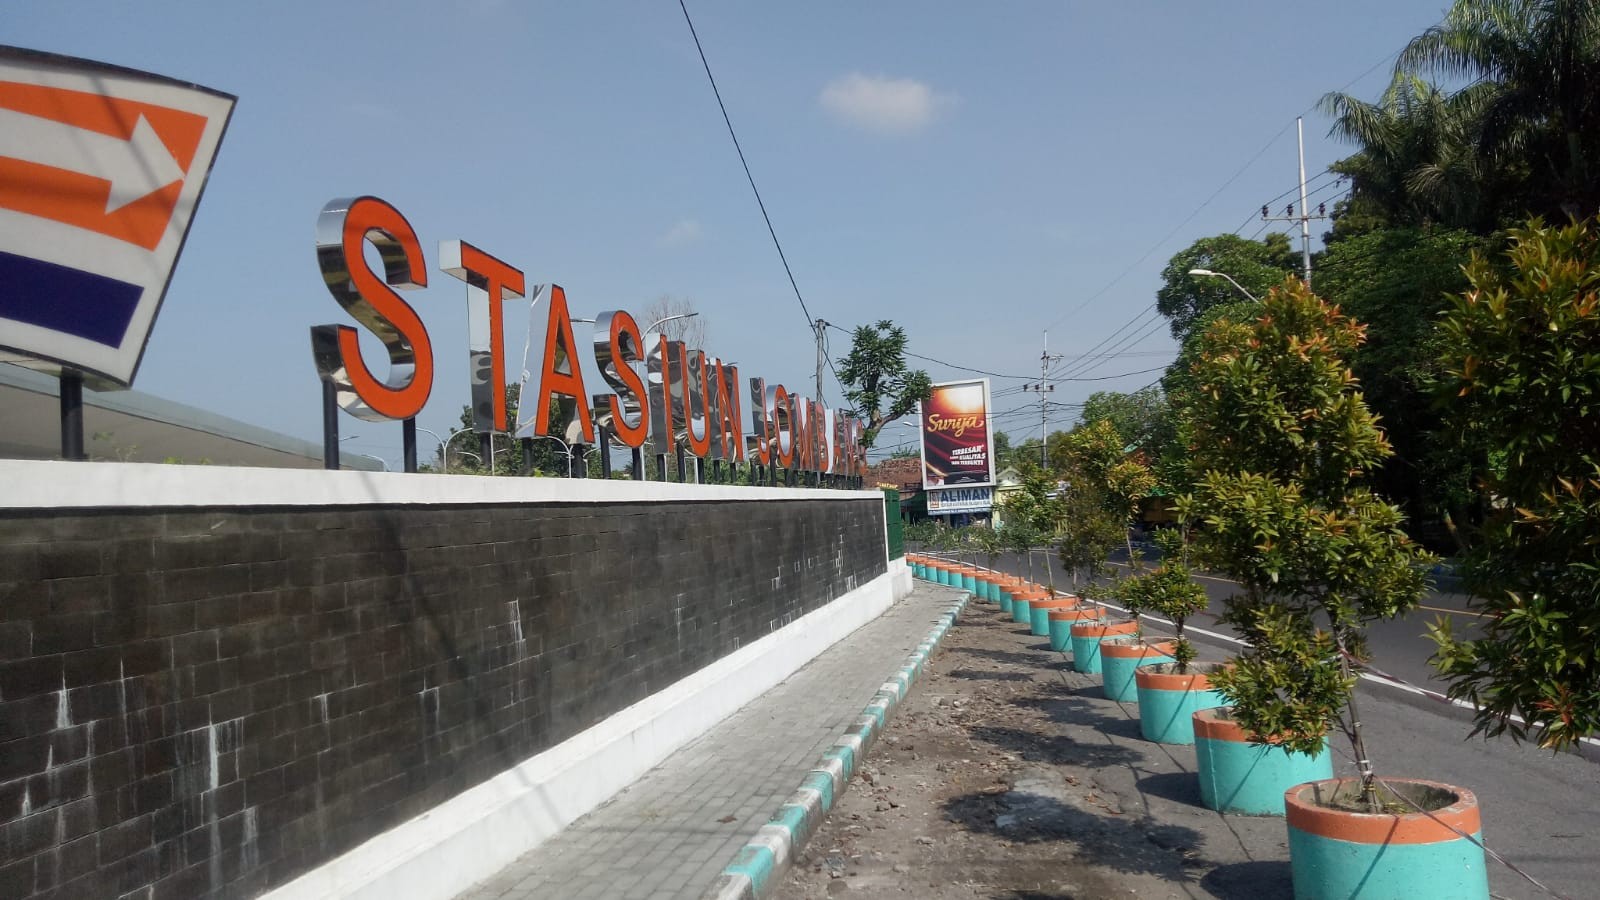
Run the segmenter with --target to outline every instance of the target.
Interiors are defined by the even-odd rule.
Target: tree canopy
[[[843,385],[846,398],[866,422],[863,444],[870,448],[882,428],[888,423],[908,414],[931,393],[931,381],[925,371],[910,369],[906,363],[907,338],[902,328],[887,319],[872,325],[860,325],[853,331],[851,350],[839,363],[838,377]]]
[[[1286,235],[1274,233],[1262,241],[1252,241],[1229,233],[1200,239],[1172,257],[1162,273],[1163,286],[1157,292],[1157,310],[1168,319],[1173,336],[1182,341],[1194,330],[1201,317],[1211,308],[1240,300],[1238,290],[1223,277],[1189,275],[1196,268],[1226,273],[1257,298],[1302,266]]]

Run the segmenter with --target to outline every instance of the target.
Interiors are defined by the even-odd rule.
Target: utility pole
[[[1299,164],[1300,214],[1295,216],[1295,208],[1292,203],[1286,208],[1284,216],[1271,216],[1267,207],[1262,206],[1262,217],[1264,221],[1299,221],[1302,235],[1303,281],[1309,291],[1312,271],[1309,222],[1314,219],[1327,219],[1326,204],[1319,204],[1316,215],[1309,214],[1306,174],[1304,154],[1303,118],[1297,118],[1297,128],[1299,140]]]
[[[823,394],[823,370],[827,361],[826,350],[826,329],[830,324],[818,317],[813,324],[816,341],[817,353],[815,369],[815,398],[817,402],[822,402]]]
[[[1041,381],[1036,384],[1027,384],[1023,386],[1023,391],[1034,391],[1040,393],[1041,415],[1041,467],[1048,469],[1048,417],[1049,395],[1056,387],[1048,380],[1048,371],[1051,364],[1064,358],[1060,355],[1052,356],[1048,353],[1048,331],[1044,335],[1045,348],[1041,356]]]

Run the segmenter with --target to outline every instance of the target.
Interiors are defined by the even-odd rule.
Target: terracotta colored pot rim
[[[1087,619],[1099,619],[1102,615],[1102,611],[1096,608],[1088,607],[1075,607],[1063,609],[1051,609],[1048,615],[1049,621],[1079,621]]]
[[[1079,602],[1073,599],[1056,597],[1044,599],[1035,603],[1035,608],[1073,608],[1079,606]]]
[[[1217,668],[1217,664],[1191,663],[1189,672],[1181,675],[1160,670],[1168,668],[1174,664],[1164,664],[1142,667],[1135,671],[1136,682],[1139,686],[1159,690],[1179,691],[1208,690],[1213,688],[1208,675]]]
[[[1071,637],[1104,637],[1110,635],[1122,635],[1131,634],[1137,631],[1138,622],[1130,621],[1103,623],[1082,623],[1072,626]]]
[[[1475,834],[1482,830],[1478,802],[1472,791],[1451,785],[1419,779],[1385,778],[1386,783],[1405,789],[1452,798],[1454,802],[1426,813],[1360,813],[1324,807],[1314,801],[1319,789],[1325,797],[1342,787],[1348,792],[1359,780],[1346,778],[1309,782],[1292,787],[1285,792],[1286,816],[1289,826],[1317,836],[1361,844],[1426,844],[1463,840],[1451,827],[1467,834]]]
[[[1175,650],[1175,644],[1170,641],[1145,642],[1136,638],[1129,639],[1119,638],[1101,642],[1100,650],[1103,657],[1131,658],[1138,659],[1154,656],[1171,656]]]
[[[1236,721],[1230,717],[1232,707],[1215,707],[1196,711],[1192,715],[1192,723],[1196,736],[1214,740],[1241,743],[1252,743],[1252,735]],[[1279,744],[1282,740],[1281,735],[1266,739],[1267,744]]]

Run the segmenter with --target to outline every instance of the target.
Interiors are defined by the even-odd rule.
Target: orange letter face
[[[563,288],[552,284],[545,344],[534,424],[534,433],[542,437],[550,434],[550,398],[552,393],[559,395],[560,425],[562,433],[555,436],[569,443],[594,443],[594,431],[589,404],[581,372],[573,352],[574,340],[571,322]]]
[[[376,377],[362,359],[357,331],[348,325],[313,327],[313,350],[320,377],[335,385],[339,405],[357,418],[376,422],[414,417],[422,410],[430,394],[433,380],[433,358],[426,328],[413,309],[393,290],[421,288],[428,283],[417,235],[401,212],[378,198],[367,196],[333,200],[323,208],[317,223],[317,257],[329,291],[341,306],[385,345],[390,359],[387,380]],[[366,241],[377,247],[385,270],[383,280],[370,271],[362,255]]]
[[[521,271],[463,241],[451,240],[439,244],[440,269],[468,284],[470,378],[474,430],[481,433],[503,433],[509,430],[505,393],[502,302],[525,296],[524,276]]]
[[[682,401],[685,427],[684,431],[687,447],[694,456],[704,459],[709,455],[711,449],[713,424],[706,411],[710,394],[706,360],[703,352],[698,350],[686,355],[684,343],[677,343],[679,361],[682,368]],[[697,436],[694,430],[697,421],[701,427],[701,434]]]
[[[633,366],[643,360],[642,341],[638,325],[632,316],[624,311],[605,311],[597,317],[593,339],[595,359],[603,378],[615,392],[609,395],[595,394],[592,399],[595,412],[602,425],[610,429],[622,445],[633,448],[641,448],[648,438],[649,416],[649,402],[643,380]]]

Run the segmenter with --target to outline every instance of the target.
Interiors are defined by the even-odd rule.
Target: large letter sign
[[[576,459],[575,446],[603,440],[636,450],[648,444],[657,457],[687,453],[701,460],[771,467],[766,477],[777,483],[783,470],[829,475],[864,475],[863,424],[759,377],[747,379],[751,433],[745,434],[738,368],[657,332],[644,333],[626,310],[600,312],[590,339],[590,351],[608,392],[588,394],[564,289],[550,284],[542,359],[521,397],[515,437],[556,437]],[[318,257],[329,292],[353,317],[382,341],[390,356],[387,379],[374,376],[361,357],[358,332],[350,326],[322,325],[311,329],[318,370],[346,412],[370,420],[414,418],[427,401],[433,378],[433,350],[422,321],[396,290],[424,287],[427,280],[417,235],[400,211],[373,196],[329,202],[318,221]],[[539,297],[545,286],[526,287],[523,271],[460,240],[441,242],[439,268],[469,285],[474,430],[485,433],[507,432],[500,302],[526,296]],[[368,243],[377,249],[383,273],[371,271],[364,256]]]
[[[372,196],[330,201],[318,218],[318,258],[328,290],[347,312],[383,342],[389,354],[389,377],[380,381],[363,362],[356,330],[348,326],[319,325],[312,330],[314,356],[322,379],[334,383],[341,408],[367,421],[410,418],[420,413],[429,396],[433,378],[433,357],[426,329],[415,312],[392,288],[417,289],[428,283],[418,238],[407,220],[395,208]],[[369,270],[363,257],[364,244],[369,241],[377,247],[386,273],[382,281]]]
[[[229,95],[163,77],[83,60],[0,47],[0,348],[26,356],[17,363],[47,371],[75,370],[89,374],[102,386],[130,387],[236,99]]]

